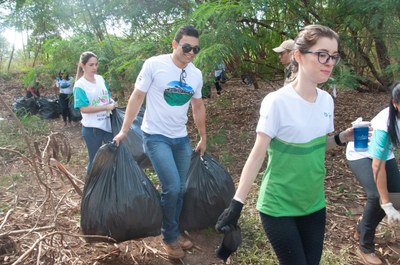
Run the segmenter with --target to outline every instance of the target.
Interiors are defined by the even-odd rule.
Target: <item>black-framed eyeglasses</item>
[[[200,50],[200,47],[198,46],[191,46],[191,45],[186,43],[184,44],[180,44],[178,43],[179,46],[181,46],[184,53],[188,53],[193,50],[194,55],[195,54],[198,54]]]
[[[183,68],[182,71],[180,75],[180,86],[182,86],[186,85],[186,83],[185,79],[187,76],[187,74],[185,70]]]
[[[340,59],[340,55],[338,54],[334,55],[330,55],[328,52],[320,51],[315,52],[313,51],[306,51],[302,53],[310,54],[314,54],[317,55],[318,61],[319,63],[323,64],[327,64],[331,58],[334,62],[336,66],[339,63]]]

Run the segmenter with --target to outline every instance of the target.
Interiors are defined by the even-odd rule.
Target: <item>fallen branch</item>
[[[0,231],[2,229],[6,222],[10,214],[12,213],[13,209],[10,209],[7,213],[1,225],[0,226]]]
[[[5,151],[17,154],[19,156],[25,160],[32,166],[33,166],[33,162],[28,157],[24,155],[20,152],[16,150],[10,148],[4,147],[0,147],[0,151]]]
[[[75,182],[75,181],[79,181],[81,184],[85,184],[83,182],[78,179],[63,166],[60,162],[53,158],[51,158],[50,161],[51,163],[56,165],[56,166],[68,179],[71,183],[77,193],[81,196],[83,195],[83,193],[81,189],[79,188]]]
[[[115,241],[115,240],[107,236],[91,235],[80,235],[72,234],[64,232],[59,231],[55,231],[40,237],[40,238],[37,239],[31,247],[25,252],[13,263],[11,264],[14,265],[21,264],[21,263],[32,251],[36,249],[37,245],[41,243],[43,240],[47,238],[58,234],[59,235],[63,235],[75,237],[84,238],[94,238],[105,239],[113,241]]]
[[[17,230],[5,232],[0,234],[0,238],[1,237],[8,235],[16,235],[25,233],[36,232],[48,230],[56,228],[55,227],[55,225],[49,225],[51,226],[46,226],[42,227],[27,229]]]

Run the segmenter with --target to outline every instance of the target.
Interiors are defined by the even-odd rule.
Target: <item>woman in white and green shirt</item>
[[[88,149],[89,159],[87,169],[87,173],[90,169],[90,165],[94,158],[96,153],[102,144],[112,141],[113,138],[109,113],[115,108],[115,104],[111,98],[108,87],[102,76],[96,74],[98,65],[97,56],[91,52],[83,52],[80,57],[80,61],[78,66],[76,80],[73,91],[74,95],[74,108],[79,109],[82,115],[82,134]]]
[[[224,211],[217,222],[216,229],[223,232],[229,231],[236,226],[244,203],[247,196],[268,152],[268,163],[262,182],[256,207],[259,212],[264,229],[281,265],[318,265],[322,254],[326,217],[326,206],[324,194],[324,179],[326,171],[324,164],[326,150],[353,139],[353,130],[350,128],[334,136],[328,136],[334,129],[334,101],[328,93],[316,86],[327,81],[340,58],[338,51],[338,34],[331,29],[320,25],[309,25],[302,29],[295,40],[295,46],[292,63],[293,69],[297,76],[295,80],[277,91],[268,94],[262,102],[258,124],[256,141],[243,169],[238,188],[229,208]]]

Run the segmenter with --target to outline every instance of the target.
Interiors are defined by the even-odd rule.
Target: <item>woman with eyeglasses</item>
[[[150,159],[160,181],[162,190],[161,195],[161,204],[163,215],[161,231],[163,236],[163,241],[167,256],[173,259],[182,259],[185,254],[184,250],[190,249],[193,245],[192,241],[180,235],[179,222],[180,214],[182,209],[184,190],[192,153],[192,149],[188,135],[186,124],[188,120],[187,113],[191,104],[194,121],[200,135],[200,139],[195,150],[203,156],[206,148],[205,108],[202,99],[201,91],[203,83],[201,71],[191,63],[200,50],[198,30],[191,26],[184,26],[178,30],[172,42],[172,53],[155,56],[146,60],[137,78],[134,90],[129,99],[121,131],[113,138],[117,144],[125,139],[132,123],[137,115],[144,100],[146,97],[146,108],[141,128],[143,132],[143,139],[145,151]]]
[[[368,150],[364,152],[357,152],[354,147],[354,142],[348,142],[346,150],[346,158],[351,170],[356,177],[365,192],[367,196],[367,200],[363,212],[356,225],[355,239],[359,241],[359,246],[356,253],[365,264],[370,264],[377,265],[382,264],[381,260],[375,253],[375,243],[374,243],[376,228],[386,215],[390,224],[396,223],[400,223],[400,212],[394,208],[389,196],[389,192],[400,192],[400,174],[394,150],[399,146],[400,140],[400,115],[399,111],[400,105],[400,81],[396,81],[391,87],[392,95],[388,106],[377,114],[371,121],[373,132],[372,136],[370,140]]]
[[[297,73],[297,78],[282,88],[267,95],[262,102],[255,143],[242,171],[238,187],[230,206],[221,214],[216,225],[216,230],[226,233],[235,229],[246,198],[268,152],[268,164],[263,177],[256,206],[260,214],[262,225],[281,265],[316,265],[320,263],[322,253],[326,219],[326,205],[324,193],[324,179],[326,171],[324,164],[326,150],[330,149],[353,139],[353,129],[350,128],[333,136],[328,135],[334,131],[334,105],[332,97],[326,92],[318,88],[318,84],[326,82],[340,59],[338,52],[338,44],[339,38],[336,32],[327,27],[319,25],[309,25],[302,29],[295,40],[293,55],[293,71]]]

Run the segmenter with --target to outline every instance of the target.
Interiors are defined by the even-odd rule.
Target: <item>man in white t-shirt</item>
[[[201,139],[194,150],[203,155],[206,147],[205,107],[202,100],[201,90],[203,83],[201,71],[192,64],[194,58],[200,50],[199,43],[199,33],[193,26],[184,26],[178,30],[172,42],[173,53],[165,54],[152,57],[146,60],[136,80],[135,88],[130,97],[126,110],[124,121],[121,130],[114,138],[117,144],[124,139],[144,100],[146,97],[146,108],[141,128],[143,132],[145,152],[150,159],[160,181],[162,189],[161,198],[161,205],[163,212],[162,232],[164,245],[168,257],[175,259],[183,258],[185,254],[184,250],[191,248],[193,244],[186,238],[180,235],[179,220],[183,202],[183,198],[187,173],[189,169],[192,150],[186,127],[189,104],[192,106],[193,118]]]

